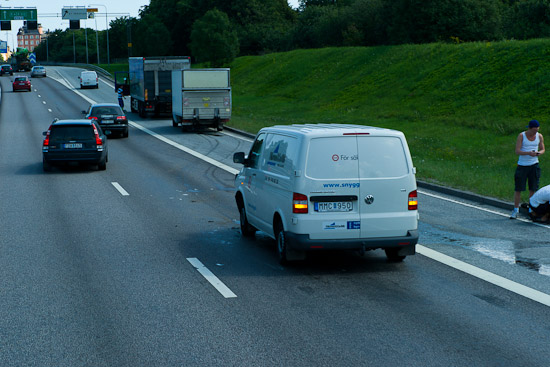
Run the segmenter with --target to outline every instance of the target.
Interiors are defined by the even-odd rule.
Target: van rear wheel
[[[248,223],[245,209],[244,207],[240,207],[240,226],[241,232],[244,237],[251,237],[255,235],[256,230],[253,226]]]
[[[390,262],[402,262],[406,257],[407,256],[399,255],[399,249],[397,248],[386,248],[385,251],[387,257]]]
[[[288,264],[288,259],[287,255],[288,249],[288,240],[282,226],[279,226],[279,228],[277,228],[277,233],[276,237],[277,247],[278,257],[280,264],[284,265]]]

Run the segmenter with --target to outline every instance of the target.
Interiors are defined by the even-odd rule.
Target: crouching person
[[[530,218],[534,221],[541,222],[550,222],[550,185],[548,185],[543,187],[534,193],[531,197],[529,201],[529,214]]]

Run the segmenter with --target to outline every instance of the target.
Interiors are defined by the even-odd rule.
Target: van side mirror
[[[245,157],[245,153],[243,152],[235,152],[233,156],[233,162],[236,163],[245,164],[246,160]]]
[[[85,115],[87,113],[85,112],[87,111],[83,110],[80,112]]]

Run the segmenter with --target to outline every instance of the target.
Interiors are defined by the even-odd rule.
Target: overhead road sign
[[[84,7],[73,7],[69,8],[62,8],[62,19],[67,20],[80,20],[87,19],[87,9]]]
[[[26,20],[37,21],[37,8],[0,8],[0,21],[22,20]]]

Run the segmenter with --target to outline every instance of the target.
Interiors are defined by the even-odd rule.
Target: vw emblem
[[[364,199],[365,203],[369,205],[373,203],[374,199],[374,196],[372,195],[367,195]]]

